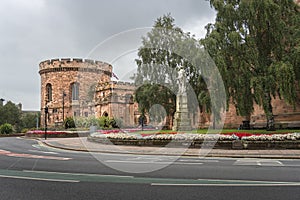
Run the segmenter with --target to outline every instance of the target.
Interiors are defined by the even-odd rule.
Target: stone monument
[[[180,69],[178,74],[178,78],[179,88],[176,98],[176,111],[174,117],[174,121],[173,128],[171,128],[175,131],[184,131],[191,130],[191,121],[189,117],[188,104],[186,88],[186,80],[185,71],[184,69]]]

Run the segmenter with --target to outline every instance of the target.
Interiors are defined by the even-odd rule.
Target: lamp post
[[[47,120],[48,110],[48,106],[46,105],[44,109],[45,118],[44,116],[45,124],[45,132],[44,137],[45,135],[45,141],[47,138]]]
[[[66,95],[66,94],[63,90],[62,101],[62,119],[64,123],[64,106],[65,102],[64,104],[64,99]]]

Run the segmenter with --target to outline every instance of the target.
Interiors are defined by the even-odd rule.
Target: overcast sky
[[[164,14],[170,13],[175,19],[175,24],[184,30],[196,35],[199,38],[204,36],[205,32],[204,26],[208,23],[214,22],[215,15],[214,11],[210,8],[209,2],[204,0],[153,0],[149,1],[135,0],[110,0],[108,1],[96,0],[0,0],[0,67],[1,71],[0,76],[0,98],[4,98],[6,101],[10,100],[16,103],[23,103],[23,110],[40,110],[40,77],[38,73],[38,65],[41,61],[54,58],[86,58],[90,51],[95,48],[98,44],[110,37],[121,32],[138,28],[149,27],[153,26],[155,20]],[[116,74],[123,66],[120,58],[119,62],[112,63]],[[98,60],[110,62],[100,55]]]

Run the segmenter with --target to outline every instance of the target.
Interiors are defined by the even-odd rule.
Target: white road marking
[[[91,174],[75,173],[59,172],[42,171],[33,170],[35,171],[27,170],[23,170],[23,172],[36,173],[54,174],[67,175],[84,176],[89,176],[96,177],[94,176],[101,177],[110,177],[127,178],[134,178],[134,176],[128,176],[124,175],[126,176],[120,175],[107,175],[95,174]]]
[[[270,160],[262,160],[258,162],[261,163],[261,166],[284,166],[283,163],[278,160],[272,160],[268,159]]]
[[[52,179],[42,178],[28,177],[16,176],[4,175],[0,175],[0,177],[5,178],[21,179],[30,180],[46,181],[57,182],[62,182],[77,183],[81,181],[78,180],[72,180],[56,179]]]
[[[41,146],[36,144],[35,144],[31,146],[38,149],[41,149]]]
[[[107,160],[103,162],[112,163],[121,163],[136,164],[170,164],[173,162],[155,162],[151,161],[153,162],[145,161],[137,161],[121,160]]]
[[[185,162],[192,162],[190,161],[195,162],[195,161],[198,162],[202,162],[207,163],[211,162],[215,163],[220,161],[218,160],[206,160],[200,159],[202,160],[193,159],[189,160],[185,159],[180,159],[176,161]]]
[[[50,152],[45,151],[33,150],[29,150],[27,151],[34,152],[35,152],[47,154],[55,154],[56,155],[60,153],[54,152],[52,152],[48,151]]]
[[[264,186],[268,187],[273,186],[300,186],[300,183],[275,183],[255,184],[256,183],[252,184],[251,183],[249,184],[205,184],[207,183],[201,184],[178,184],[160,183],[151,183],[151,186],[204,186],[221,187],[250,187],[248,186],[255,187],[260,187]]]
[[[0,155],[3,155],[11,157],[16,157],[27,158],[44,159],[61,160],[69,160],[73,158],[60,157],[52,156],[46,156],[30,154],[20,153],[16,153],[4,150],[1,150],[0,148]]]
[[[285,166],[282,162],[278,160],[268,159],[239,159],[241,160],[237,160],[233,165],[246,165],[250,166],[248,165],[255,166],[253,165],[260,166],[266,166],[270,167]]]
[[[277,182],[267,181],[251,180],[243,180],[235,179],[237,180],[231,179],[198,179],[196,180],[205,181],[209,181],[224,182],[236,182],[243,183],[241,182],[250,183],[248,182],[255,183],[260,183],[264,182],[268,183],[272,182],[271,183],[281,184],[286,183],[297,183],[297,184],[299,183],[300,185],[300,182],[279,182],[275,181]]]
[[[172,162],[163,162],[151,161],[153,162],[145,161],[137,161],[121,160],[107,160],[103,162],[112,163],[119,163],[136,164],[149,164],[166,165],[172,165],[170,164],[177,165],[201,165],[204,163],[188,163]]]
[[[242,159],[244,160],[238,160],[232,164],[235,165],[258,165],[258,164],[257,160],[254,160],[250,159],[252,160],[244,159],[246,160]]]

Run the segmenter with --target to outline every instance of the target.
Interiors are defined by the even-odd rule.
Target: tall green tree
[[[263,108],[267,119],[267,129],[274,129],[274,121],[273,110],[271,102],[273,98],[283,97],[286,102],[294,104],[296,98],[295,87],[295,81],[300,79],[299,59],[300,47],[299,42],[300,20],[296,5],[291,0],[210,0],[211,5],[217,12],[216,20],[214,24],[207,24],[207,35],[201,42],[209,53],[213,58],[222,74],[229,102],[230,100],[235,104],[238,114],[249,118],[253,110],[254,101]]]
[[[8,101],[5,105],[0,107],[0,125],[5,123],[9,123],[9,124],[13,125],[16,131],[20,131],[21,127],[21,111],[19,107],[17,105],[10,101]]]
[[[192,36],[188,33],[184,33],[180,28],[175,25],[174,20],[169,13],[157,19],[151,31],[142,40],[142,45],[138,52],[139,58],[135,60],[138,66],[137,72],[134,77],[135,84],[138,86],[135,96],[138,103],[140,111],[144,114],[148,112],[151,107],[156,104],[163,106],[166,111],[168,118],[172,118],[176,110],[176,96],[178,89],[178,72],[180,69],[184,69],[187,82],[189,83],[189,87],[187,87],[188,98],[194,95],[198,97],[202,87],[202,89],[207,90],[204,79],[200,75],[199,69],[196,69],[195,64],[191,61],[195,61],[198,56],[200,47],[199,42]],[[199,100],[190,99],[189,104],[190,112],[197,112],[197,105],[191,102]],[[208,95],[199,95],[200,99],[208,98]],[[162,116],[166,113],[157,111],[156,114]]]
[[[21,117],[21,123],[22,129],[27,128],[27,129],[34,128],[37,126],[37,119],[41,118],[40,117],[40,114],[28,113],[23,113]]]

